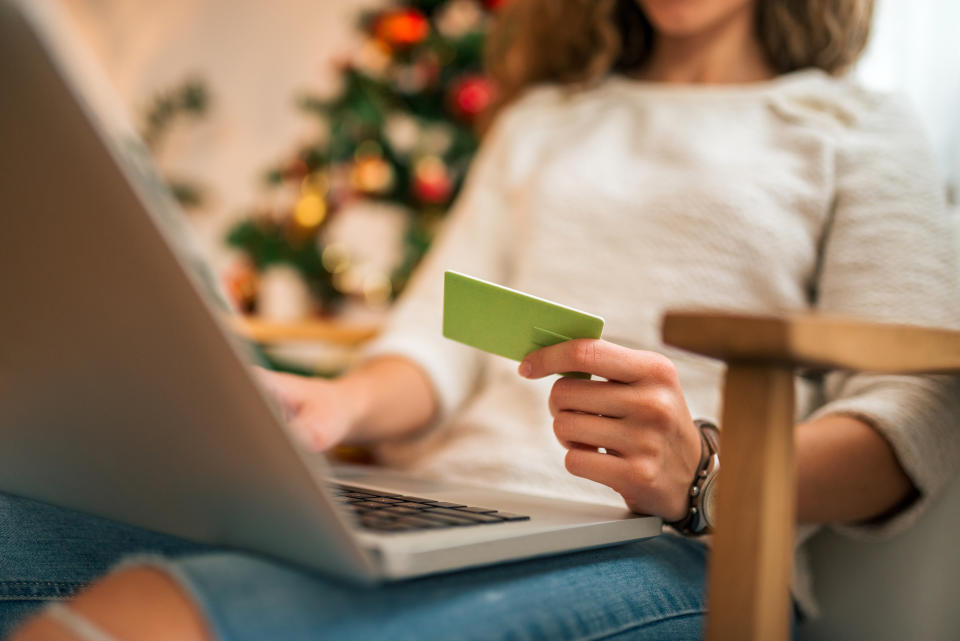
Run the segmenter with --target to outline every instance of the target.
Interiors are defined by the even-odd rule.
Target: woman
[[[871,4],[868,0],[821,0],[805,3],[768,0],[517,0],[509,4],[492,41],[492,69],[505,99],[450,222],[365,365],[335,382],[265,374],[264,379],[289,410],[292,428],[315,450],[349,442],[373,446],[385,462],[422,473],[622,505],[688,527],[689,490],[701,458],[702,435],[692,418],[716,419],[722,370],[716,363],[669,350],[658,341],[658,320],[667,308],[698,306],[760,312],[804,309],[942,326],[960,326],[956,264],[933,164],[917,127],[896,103],[834,76],[853,63],[866,40]],[[446,576],[365,592],[239,554],[203,551],[175,560],[141,560],[109,575],[65,607],[34,620],[17,638],[92,638],[91,625],[120,639],[362,638],[698,638],[702,622],[705,545],[693,537],[664,536],[623,547]],[[803,523],[847,523],[852,531],[886,532],[909,523],[956,469],[960,446],[951,422],[959,411],[956,379],[833,374],[818,388],[801,386],[802,418],[796,430],[799,471],[798,519]],[[608,341],[573,341],[532,353],[519,367],[439,338],[440,272],[449,267],[605,315]],[[40,514],[88,532],[121,531],[129,541],[99,549],[98,564],[130,550],[177,546],[134,530],[36,505],[19,504],[21,524]],[[794,594],[802,609],[814,609],[806,572],[800,564]],[[569,370],[587,371],[607,380],[588,381],[545,378]]]

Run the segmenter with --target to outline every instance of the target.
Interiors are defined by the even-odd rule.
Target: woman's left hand
[[[689,413],[673,362],[656,352],[630,349],[601,340],[577,339],[536,350],[520,363],[519,374],[534,379],[565,372],[585,372],[608,380],[602,381],[561,377],[553,386],[549,399],[556,437],[568,450],[564,464],[572,474],[604,484],[621,494],[632,512],[659,515],[667,521],[679,520],[686,515],[689,503],[689,490],[701,456],[701,437]],[[607,454],[597,452],[603,447]]]

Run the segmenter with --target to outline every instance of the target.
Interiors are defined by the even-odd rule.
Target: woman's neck
[[[752,11],[744,11],[731,16],[705,31],[687,35],[657,34],[650,59],[635,76],[646,81],[679,84],[739,84],[763,81],[773,78],[776,73],[767,60],[755,35]]]

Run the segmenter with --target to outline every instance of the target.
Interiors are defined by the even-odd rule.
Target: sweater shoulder
[[[499,112],[484,137],[482,146],[488,155],[496,157],[504,176],[510,176],[510,182],[519,182],[538,162],[545,148],[555,137],[556,132],[570,123],[569,103],[575,96],[563,86],[543,85],[529,89],[519,98]]]
[[[570,90],[561,86],[560,85],[538,85],[527,90],[516,100],[504,108],[497,116],[490,133],[500,133],[505,138],[522,132],[526,134],[554,126],[558,120],[563,118],[575,94]]]
[[[522,133],[526,136],[531,133],[556,131],[556,127],[571,126],[585,127],[599,115],[623,102],[623,98],[613,91],[609,82],[601,81],[596,84],[584,87],[556,84],[543,84],[534,86],[526,90],[519,98],[509,105],[497,116],[494,127],[512,133]]]
[[[894,139],[903,134],[923,136],[919,120],[907,99],[899,93],[868,88],[850,76],[835,77],[819,71],[812,71],[793,82],[785,82],[769,95],[771,108],[784,119],[824,129],[841,139],[864,136],[871,137]]]

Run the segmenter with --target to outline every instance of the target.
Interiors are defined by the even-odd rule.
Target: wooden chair
[[[726,361],[728,367],[724,386],[721,443],[724,464],[719,487],[715,535],[709,570],[710,609],[705,633],[708,641],[786,641],[789,637],[791,614],[789,593],[794,545],[794,518],[796,501],[794,447],[794,369],[799,368],[857,370],[886,373],[960,373],[960,332],[954,331],[804,315],[784,317],[757,316],[706,312],[668,312],[663,321],[663,338],[667,344]]]

